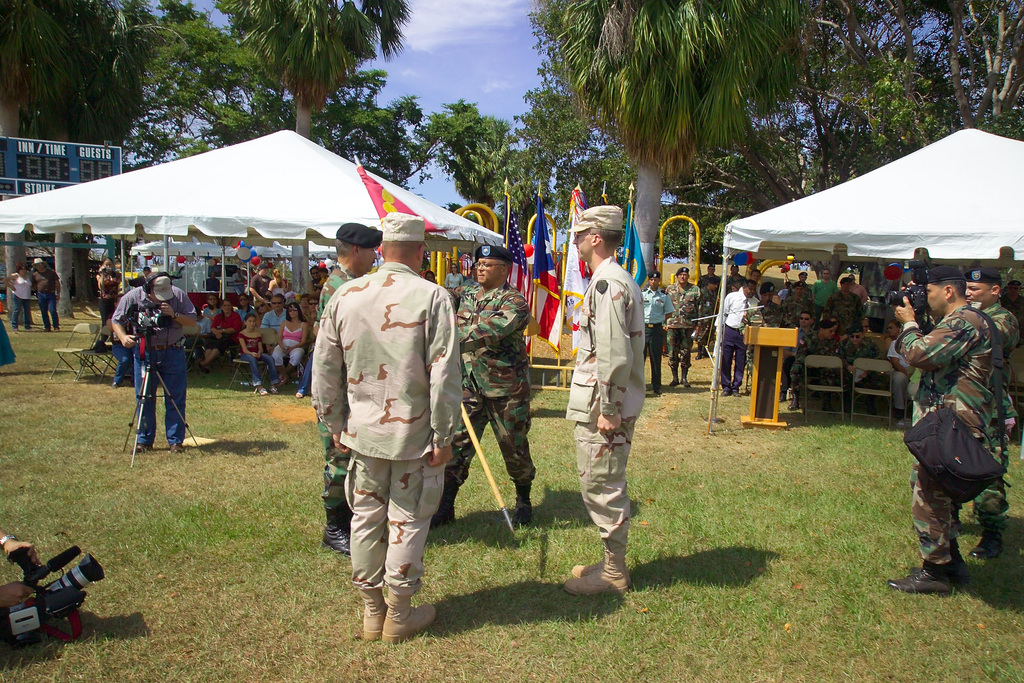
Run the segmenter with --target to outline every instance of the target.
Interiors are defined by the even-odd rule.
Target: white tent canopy
[[[169,256],[212,257],[219,258],[225,255],[221,245],[217,244],[199,242],[193,239],[192,241],[183,241],[169,240],[167,244],[167,252]],[[253,245],[252,248],[260,258],[290,258],[292,253],[291,248],[275,242],[268,246]],[[162,256],[164,247],[164,241],[158,240],[133,246],[130,251],[131,256]],[[226,257],[235,257],[234,241],[226,245]]]
[[[1024,257],[1024,143],[975,130],[963,130],[894,162],[832,188],[754,216],[733,221],[726,227],[723,244],[727,252],[754,251],[759,258],[777,258],[793,252],[798,260],[826,259],[837,253],[843,260],[910,259],[922,247],[933,260],[1007,265]]]
[[[311,239],[332,244],[338,226],[347,221],[379,226],[379,218],[355,165],[293,132],[281,131],[255,140],[120,175],[0,203],[0,232],[16,233],[26,229],[41,233],[72,232],[117,236],[148,235],[190,236],[200,235],[232,241],[304,243]],[[428,234],[428,243],[434,251],[457,246],[467,251],[477,244],[500,244],[503,237],[370,173],[377,182],[412,210],[445,232]]]

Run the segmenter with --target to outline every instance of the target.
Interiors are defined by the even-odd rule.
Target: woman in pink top
[[[301,362],[305,351],[304,347],[309,339],[310,329],[309,325],[304,318],[300,306],[297,302],[292,301],[286,308],[286,319],[282,324],[279,331],[278,344],[274,349],[272,355],[279,370],[280,379],[278,384],[283,384],[288,381],[290,374],[290,368],[297,368]],[[289,362],[284,364],[286,354]]]

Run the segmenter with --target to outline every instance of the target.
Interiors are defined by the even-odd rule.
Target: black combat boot
[[[981,538],[977,546],[970,552],[970,556],[979,559],[992,559],[999,556],[1003,545],[1000,531],[988,530],[984,530]]]
[[[532,521],[532,506],[530,501],[531,483],[525,484],[516,484],[516,491],[517,493],[516,506],[512,519],[513,526],[518,527],[529,525]]]
[[[668,386],[673,387],[679,385],[678,367],[672,367],[670,368],[672,375],[672,380]]]
[[[691,386],[688,380],[688,368],[682,370],[680,381],[680,384],[685,388],[690,388]]]
[[[338,507],[325,507],[327,522],[322,541],[322,547],[332,550],[346,556],[351,556],[350,544],[351,538],[350,531],[353,514],[347,503],[343,501]]]
[[[958,539],[953,538],[950,543],[951,562],[945,566],[947,578],[953,587],[959,588],[967,585],[970,580],[969,569],[959,550]]]
[[[454,505],[460,485],[453,479],[446,477],[444,483],[444,488],[440,504],[436,512],[432,517],[430,527],[432,529],[448,524],[454,521],[455,517],[455,510]]]
[[[908,576],[902,579],[888,580],[888,587],[898,591],[915,594],[950,594],[952,589],[945,566],[925,561],[920,569],[915,570]]]
[[[787,409],[794,411],[800,409],[799,398],[799,394],[795,391],[790,389],[791,399]]]

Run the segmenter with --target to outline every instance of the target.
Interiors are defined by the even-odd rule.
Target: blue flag
[[[644,260],[639,237],[637,229],[633,220],[633,212],[631,201],[627,206],[626,228],[625,237],[621,251],[621,257],[618,262],[633,276],[635,281],[641,286],[645,284],[647,277],[646,265]]]

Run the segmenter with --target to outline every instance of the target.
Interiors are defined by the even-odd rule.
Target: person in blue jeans
[[[60,331],[59,319],[57,311],[57,304],[61,291],[61,282],[55,271],[42,259],[36,258],[33,262],[32,280],[35,288],[45,331]]]
[[[134,360],[135,356],[134,352],[124,347],[115,337],[111,345],[111,353],[118,362],[113,378],[112,384],[112,388],[119,388],[130,374],[134,380]]]
[[[158,273],[146,281],[145,285],[134,289],[121,298],[111,319],[112,330],[122,346],[134,353],[135,394],[143,400],[141,424],[136,437],[138,449],[143,451],[152,448],[155,438],[156,397],[160,383],[155,376],[150,378],[149,387],[145,387],[144,376],[147,368],[159,372],[164,382],[165,425],[167,440],[172,453],[182,450],[186,430],[185,415],[187,386],[186,359],[183,346],[184,336],[183,328],[196,325],[196,310],[184,292],[171,284],[170,277],[165,273]],[[145,337],[145,349],[140,342],[144,337],[133,325],[138,307],[147,303],[159,305],[159,311],[165,321],[149,335]],[[128,333],[128,328],[133,329],[133,334]],[[145,388],[146,396],[140,396]]]
[[[277,393],[277,386],[279,378],[273,356],[267,353],[262,340],[262,336],[257,327],[257,317],[255,313],[248,313],[244,321],[244,327],[239,333],[236,338],[241,350],[240,358],[249,364],[254,387],[256,392],[264,396],[268,394],[268,389],[262,385],[261,373],[258,365],[259,361],[263,361],[268,369],[270,384],[269,393]]]

